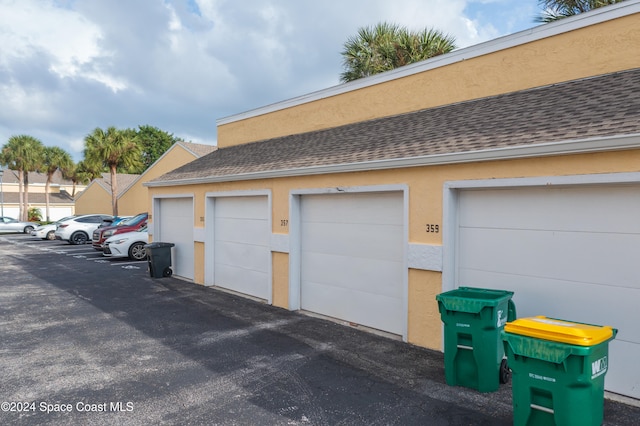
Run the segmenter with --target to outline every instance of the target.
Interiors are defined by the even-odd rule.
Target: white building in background
[[[53,176],[49,189],[49,204],[50,220],[54,221],[69,215],[75,214],[75,204],[74,197],[86,188],[86,185],[76,185],[70,180],[64,179],[61,172],[57,171]],[[18,171],[3,168],[2,185],[0,193],[0,216],[19,218],[19,203],[20,199]],[[42,218],[46,220],[46,205],[45,196],[47,175],[42,173],[29,172],[28,179],[29,184],[28,201],[29,208],[39,208],[42,214]]]

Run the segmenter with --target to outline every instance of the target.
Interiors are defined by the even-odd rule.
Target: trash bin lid
[[[521,318],[506,324],[504,329],[505,333],[509,333],[580,346],[593,346],[608,340],[615,336],[616,330],[609,326],[602,326],[573,322],[540,316],[526,318]]]
[[[436,300],[441,303],[444,308],[449,311],[453,311],[469,313],[479,313],[486,307],[495,307],[510,300],[514,293],[509,291],[470,287],[459,287],[459,288],[436,295]]]
[[[174,247],[175,245],[174,243],[160,242],[153,242],[148,244],[147,244],[143,247],[151,249],[157,248],[168,247]]]

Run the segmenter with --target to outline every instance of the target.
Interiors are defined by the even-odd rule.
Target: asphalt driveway
[[[498,392],[487,394],[444,384],[443,354],[301,314],[280,309],[174,278],[151,279],[148,275],[145,263],[103,259],[89,247],[73,247],[56,241],[42,241],[20,235],[0,235],[0,395],[2,424],[78,424],[363,425],[412,424],[445,425],[506,425],[512,423],[511,390],[507,384]],[[640,408],[608,400],[605,404],[605,425],[631,425],[640,420]]]

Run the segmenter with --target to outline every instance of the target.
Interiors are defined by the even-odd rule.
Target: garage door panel
[[[246,269],[239,267],[229,265],[219,264],[216,269],[217,285],[235,291],[264,299],[268,299],[268,294],[267,287],[263,285],[264,279],[264,272],[260,271]]]
[[[620,290],[608,286],[592,285],[574,281],[566,281],[537,277],[473,270],[460,270],[459,286],[483,287],[515,291],[513,299],[516,304],[518,317],[525,317],[541,315],[581,322],[609,325],[619,329],[618,339],[633,341],[640,341],[640,327],[637,326],[640,315],[619,315],[616,311],[637,312],[637,302],[640,298],[640,290],[628,288]]]
[[[263,207],[268,199],[263,196],[247,196],[245,197],[236,197],[220,198],[216,199],[215,213],[217,218],[248,219],[268,219],[268,212]]]
[[[264,299],[270,299],[269,292],[271,256],[270,247],[270,230],[268,204],[268,196],[243,196],[241,197],[224,197],[216,198],[214,202],[214,236],[213,265],[214,285]]]
[[[495,264],[495,259],[501,259],[499,266],[501,272],[522,275],[549,276],[563,280],[576,280],[587,283],[610,284],[613,276],[611,271],[615,271],[615,285],[638,288],[638,274],[627,266],[636,263],[637,254],[640,247],[640,235],[626,234],[517,230],[512,229],[460,228],[460,236],[466,243],[459,248],[461,262],[459,267],[477,270],[483,270]],[[579,268],[566,268],[567,264],[579,265]]]
[[[378,329],[388,331],[392,333],[401,334],[403,329],[403,322],[407,320],[401,315],[387,316],[381,315],[381,312],[402,312],[402,304],[397,298],[386,297],[376,294],[361,292],[346,288],[335,287],[328,293],[326,285],[307,281],[305,285],[305,293],[302,300],[304,309],[314,312],[319,312],[325,315],[359,324],[363,324]]]
[[[305,222],[340,223],[382,225],[392,224],[403,225],[403,204],[397,202],[398,197],[397,193],[389,193],[375,193],[375,197],[371,193],[355,194],[345,194],[317,195],[305,197],[305,201],[303,205],[303,216]]]
[[[252,219],[228,218],[216,218],[216,221],[219,226],[216,229],[215,240],[226,241],[232,241],[241,243],[261,245],[265,246],[269,245],[269,237],[265,230],[268,221],[261,219]]]
[[[375,286],[375,292],[390,297],[402,298],[402,292],[400,279],[403,265],[399,262],[381,261],[374,262],[363,258],[356,259],[348,257],[326,254],[303,257],[303,262],[308,268],[309,273],[305,274],[305,278],[320,285],[327,285],[327,292],[331,292],[336,287],[350,288],[355,291],[366,292],[373,292],[372,283],[382,283]],[[331,265],[331,268],[326,268],[326,265]],[[307,291],[305,287],[303,294]]]
[[[302,233],[305,239],[305,251],[324,253],[332,253],[340,255],[366,257],[384,260],[391,256],[398,260],[402,259],[402,227],[378,225],[373,230],[370,225],[337,223],[331,224],[316,223],[303,225]],[[341,244],[335,244],[338,240]]]
[[[406,314],[404,306],[403,275],[406,271],[404,264],[404,196],[402,192],[309,195],[301,198],[301,305],[303,309],[402,335],[406,322]]]
[[[236,243],[232,242],[222,242],[216,247],[219,251],[215,254],[217,263],[261,272],[268,273],[269,267],[270,257],[264,246],[260,246]]]
[[[456,254],[456,286],[477,286],[515,291],[514,299],[519,317],[542,315],[575,321],[612,326],[619,329],[617,337],[609,344],[611,358],[605,389],[640,399],[640,371],[636,367],[640,354],[640,313],[636,305],[640,297],[640,283],[638,279],[637,256],[640,250],[640,184],[547,188],[519,188],[511,190],[484,190],[462,191],[459,197]]]
[[[609,369],[605,378],[605,388],[610,387],[610,383],[615,383],[616,388],[628,389],[632,390],[631,396],[640,397],[640,376],[632,373],[637,372],[637,367],[629,369],[629,366],[637,366],[640,359],[640,344],[623,341],[618,337],[609,343]]]
[[[640,233],[640,221],[629,223],[629,214],[640,218],[640,189],[632,186],[619,186],[610,188],[593,186],[586,186],[582,188],[537,188],[466,191],[464,197],[460,199],[459,210],[459,222],[460,226],[518,229],[549,229],[549,217],[553,218],[553,228],[568,231],[580,231]],[[491,204],[491,209],[475,208]],[[543,205],[543,214],[539,214]]]
[[[190,279],[194,279],[194,262],[193,213],[193,199],[189,197],[184,198],[166,199],[160,199],[160,234],[153,240],[174,243],[175,247],[171,249],[172,253],[172,265],[175,275],[181,276]]]

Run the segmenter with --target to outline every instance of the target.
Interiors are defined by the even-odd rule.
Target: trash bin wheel
[[[505,384],[509,382],[511,375],[511,371],[508,365],[507,360],[508,359],[503,359],[501,362],[499,374],[499,381],[501,384]]]
[[[170,267],[166,267],[163,271],[163,276],[166,277],[170,277],[172,275],[172,271]]]

